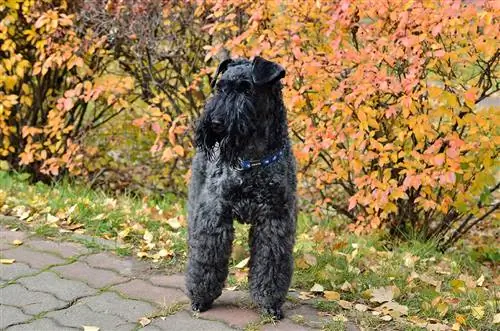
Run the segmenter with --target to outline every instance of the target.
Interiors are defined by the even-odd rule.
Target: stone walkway
[[[301,330],[324,329],[332,319],[320,313],[308,305],[290,301],[285,304],[286,317],[282,322],[265,324],[252,305],[247,291],[224,291],[211,310],[195,316],[190,312],[184,286],[184,277],[181,273],[168,275],[154,268],[151,264],[132,258],[117,257],[113,252],[95,252],[78,243],[49,241],[23,232],[14,232],[0,226],[0,259],[16,259],[12,264],[0,264],[0,330],[82,330],[86,326],[97,327],[101,330],[210,330],[219,331],[239,329],[250,330]],[[342,330],[359,330],[348,323]]]

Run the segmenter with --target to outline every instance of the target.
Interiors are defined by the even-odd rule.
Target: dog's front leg
[[[231,247],[234,235],[234,232],[231,215],[212,201],[203,201],[189,213],[189,236],[188,240],[189,246],[189,254],[186,279],[187,290],[192,303],[192,309],[195,311],[204,311],[210,308],[213,301],[221,295],[224,284],[228,274],[228,263],[231,252]]]
[[[286,298],[290,284],[293,272],[293,249],[295,234],[295,216],[293,215],[283,218],[271,217],[260,221],[253,224],[250,233],[250,242],[251,252],[249,282],[250,286],[250,291],[254,301],[262,308],[265,314],[269,314],[278,319],[283,318],[283,313],[281,308]]]

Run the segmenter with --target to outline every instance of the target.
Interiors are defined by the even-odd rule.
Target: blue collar
[[[262,166],[262,167],[267,166],[277,161],[283,156],[284,152],[284,148],[280,149],[280,150],[269,156],[267,156],[259,160],[239,160],[239,164],[237,170],[248,170]]]

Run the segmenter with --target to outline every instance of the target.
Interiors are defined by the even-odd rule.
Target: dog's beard
[[[196,132],[196,146],[210,159],[223,163],[227,163],[233,166],[238,165],[241,152],[245,149],[256,130],[256,110],[253,104],[246,95],[239,93],[232,93],[230,94],[219,95],[208,101],[205,110],[200,119]],[[222,122],[222,130],[216,132],[213,127],[212,121],[214,118]]]

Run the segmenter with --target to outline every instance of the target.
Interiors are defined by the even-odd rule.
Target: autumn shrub
[[[499,91],[498,74],[499,52],[498,48],[499,8],[495,1],[470,2],[452,1],[363,0],[359,1],[277,1],[199,0],[198,4],[211,13],[212,20],[206,27],[215,39],[207,57],[226,47],[233,56],[253,56],[258,54],[278,61],[288,69],[284,81],[291,128],[296,140],[295,152],[300,164],[299,176],[301,194],[321,216],[333,212],[349,220],[351,229],[359,233],[387,227],[393,235],[405,235],[411,231],[426,239],[438,239],[443,250],[449,247],[473,226],[496,215],[499,205],[495,195],[498,188],[499,107],[478,107],[479,103]]]
[[[127,108],[126,96],[133,86],[133,79],[129,77],[124,78],[106,71],[112,58],[104,46],[106,41],[95,36],[91,31],[80,33],[75,28],[75,16],[72,8],[68,8],[67,1],[29,1],[9,0],[0,4],[0,55],[0,156],[14,169],[20,169],[33,173],[35,179],[47,179],[56,177],[67,171],[76,174],[82,173],[82,161],[86,152],[81,148],[81,141],[88,132],[108,121]]]
[[[148,184],[157,186],[160,190],[173,190],[184,193],[186,186],[186,178],[193,150],[191,142],[190,126],[194,118],[198,115],[209,92],[204,57],[204,48],[211,43],[211,36],[202,30],[205,24],[206,16],[204,12],[196,11],[196,4],[192,1],[129,0],[122,1],[92,0],[85,1],[79,13],[83,27],[92,29],[98,36],[106,37],[117,64],[117,69],[135,80],[134,94],[138,98],[134,108],[135,114],[132,123],[142,131],[144,135],[153,136],[150,158],[142,158],[143,163],[150,165],[155,169],[149,177]],[[129,140],[129,145],[133,146],[134,142]]]

